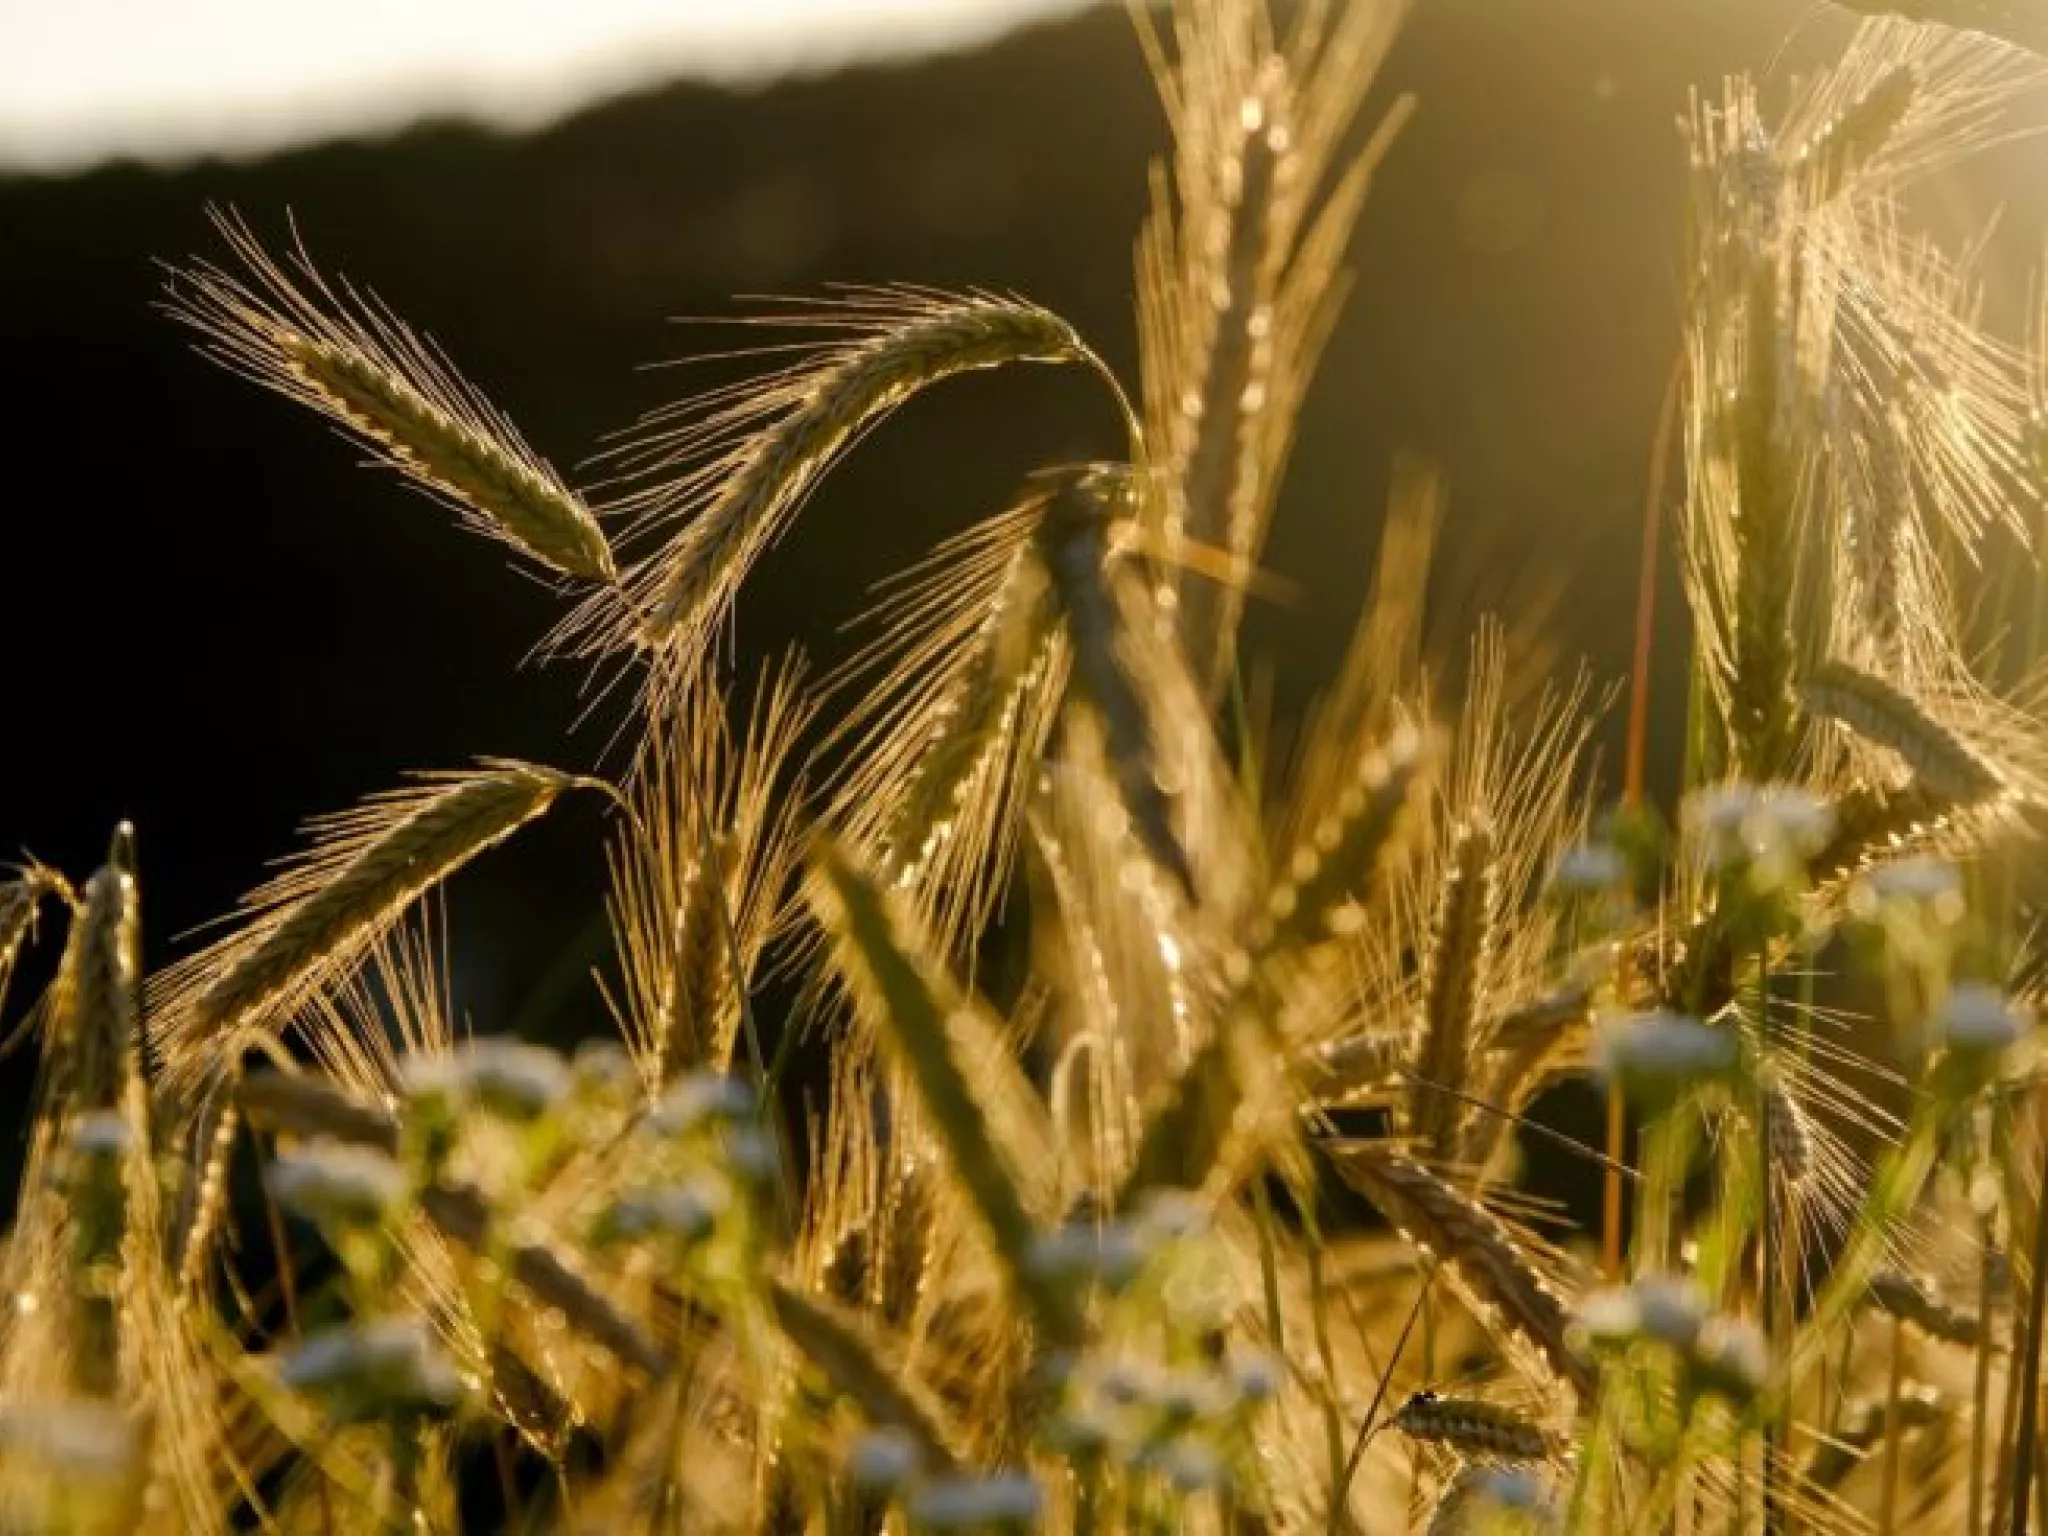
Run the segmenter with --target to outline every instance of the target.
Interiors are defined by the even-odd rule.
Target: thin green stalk
[[[1979,1212],[1979,1239],[1980,1253],[1978,1307],[1979,1327],[1976,1349],[1971,1430],[1967,1536],[1978,1536],[1983,1530],[1985,1482],[1984,1442],[1989,1418],[1990,1377],[1993,1350],[1992,1293],[1997,1248],[1995,1211]]]
[[[1894,1536],[1900,1433],[1900,1404],[1903,1379],[1903,1322],[1895,1316],[1890,1324],[1890,1357],[1888,1370],[1878,1527],[1879,1536]]]
[[[2032,1490],[2039,1423],[2040,1368],[2043,1339],[2044,1299],[2048,1299],[2048,1283],[2044,1283],[2044,1270],[2048,1270],[2048,1183],[2044,1183],[2044,1196],[2037,1205],[2027,1317],[2022,1355],[2021,1404],[2017,1438],[2010,1528],[2014,1536],[2026,1536],[2032,1511],[2030,1496]]]

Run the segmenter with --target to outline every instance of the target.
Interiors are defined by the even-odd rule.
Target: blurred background
[[[0,855],[25,849],[83,875],[122,816],[139,824],[152,958],[256,882],[302,820],[427,769],[503,753],[579,767],[602,760],[609,717],[583,722],[578,671],[520,664],[559,611],[555,597],[305,415],[206,364],[160,313],[161,261],[219,252],[204,210],[232,204],[275,246],[292,220],[322,267],[367,286],[428,332],[571,478],[610,433],[690,387],[688,373],[649,367],[708,343],[669,318],[735,314],[735,295],[812,294],[839,280],[1013,288],[1063,313],[1133,377],[1131,252],[1164,126],[1126,15],[1078,0],[304,0],[0,1],[0,441],[7,634],[0,713]],[[1451,650],[1483,607],[1549,612],[1558,645],[1608,680],[1625,677],[1650,447],[1677,340],[1682,161],[1675,125],[1689,89],[1743,68],[1788,77],[1840,45],[1849,19],[1809,0],[1422,0],[1380,86],[1380,101],[1413,91],[1421,109],[1385,169],[1354,244],[1355,289],[1307,408],[1269,559],[1301,592],[1254,618],[1284,713],[1328,675],[1366,581],[1394,454],[1421,452],[1446,473],[1450,508],[1434,628]],[[948,385],[885,425],[838,473],[741,602],[742,665],[800,643],[829,665],[873,583],[1005,499],[1033,465],[1115,449],[1115,425],[1075,377],[1032,369]],[[541,825],[454,893],[459,998],[475,1026],[578,1035],[603,1027],[584,975],[603,874],[595,804]],[[1995,303],[2024,297],[2048,199],[2036,144],[1998,151],[1927,214],[1957,225],[2008,204],[1990,263]],[[1667,743],[1684,694],[1676,583],[1666,563],[1657,692]]]

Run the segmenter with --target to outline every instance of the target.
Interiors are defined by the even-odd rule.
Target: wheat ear
[[[58,1047],[66,1075],[65,1100],[69,1108],[108,1109],[118,1106],[130,1082],[138,1078],[141,1061],[141,923],[133,828],[123,823],[114,834],[107,863],[90,879],[81,895],[79,914],[60,968],[56,994]]]
[[[1792,169],[1807,178],[1814,202],[1831,201],[1884,151],[1901,122],[1912,109],[1919,94],[1918,74],[1910,65],[1902,64],[1880,76],[1868,89],[1821,125],[1797,151]]]
[[[910,920],[847,849],[822,833],[813,840],[808,896],[821,924],[834,941],[838,967],[878,1022],[919,1091],[925,1109],[1014,1289],[1053,1340],[1072,1340],[1080,1326],[1073,1297],[1034,1262],[1037,1236],[1013,1158],[1000,1147],[972,1070],[987,1071],[983,1063],[963,1060],[951,1020],[971,1006],[915,937]]]
[[[1258,998],[1247,996],[1230,1001],[1215,1031],[1149,1107],[1134,1158],[1117,1191],[1114,1206],[1118,1211],[1134,1211],[1148,1191],[1175,1186],[1199,1187],[1208,1182],[1233,1148],[1246,1154],[1289,1123],[1283,1115],[1263,1113],[1276,1106],[1272,1096],[1281,1085],[1272,1069],[1281,1046]],[[1233,1181],[1241,1167],[1229,1168]]]
[[[324,280],[300,247],[282,264],[270,257],[234,215],[216,214],[214,221],[247,275],[247,281],[206,262],[172,275],[168,312],[202,333],[207,356],[338,423],[382,462],[457,509],[468,523],[559,572],[588,581],[611,583],[617,576],[610,548],[590,508],[525,443],[510,422],[458,373],[438,349],[376,303]]]
[[[1428,959],[1423,1026],[1406,1113],[1411,1134],[1434,1156],[1448,1159],[1454,1152],[1465,1105],[1452,1091],[1465,1082],[1475,1018],[1485,1002],[1486,968],[1493,943],[1495,891],[1494,838],[1488,827],[1473,825],[1456,831],[1435,919]]]
[[[0,885],[0,1004],[4,1004],[9,983],[22,951],[34,936],[38,919],[45,904],[53,899],[74,907],[77,899],[66,880],[54,869],[32,862],[17,870],[13,878]]]
[[[683,532],[630,578],[640,642],[689,661],[708,638],[756,559],[774,543],[834,461],[874,423],[926,388],[961,374],[1016,363],[1083,364],[1114,380],[1066,321],[1035,305],[992,295],[945,296],[885,295],[847,305],[831,322],[856,330],[856,337],[767,383],[740,405],[726,399],[703,430],[663,428],[659,417],[637,457],[660,467],[714,449],[713,463],[644,498],[653,523],[688,515]]]
[[[184,1089],[232,1067],[236,1053],[327,983],[341,975],[427,890],[549,808],[564,790],[592,782],[531,764],[493,759],[474,772],[425,775],[418,785],[375,796],[354,809],[315,821],[316,847],[244,903],[247,922],[239,932],[168,971],[152,996],[151,1041],[171,1086]]]
[[[1100,725],[1105,753],[1125,809],[1144,851],[1192,897],[1195,876],[1174,824],[1174,803],[1161,781],[1152,713],[1131,657],[1124,600],[1136,594],[1122,584],[1112,565],[1113,521],[1132,507],[1133,486],[1129,470],[1121,466],[1084,466],[1056,473],[1043,517],[1041,543],[1072,655],[1072,685],[1087,702]]]
[[[1898,1269],[1879,1269],[1870,1276],[1868,1294],[1870,1302],[1885,1314],[1912,1325],[1930,1337],[1968,1348],[1975,1348],[1983,1335],[1982,1322],[1977,1316],[1937,1296],[1931,1288],[1918,1278]]]
[[[1502,1405],[1481,1399],[1444,1396],[1426,1390],[1410,1397],[1395,1413],[1391,1422],[1412,1440],[1449,1447],[1463,1455],[1513,1461],[1543,1461],[1555,1456],[1561,1447],[1557,1437],[1526,1416]]]
[[[783,666],[758,690],[743,725],[730,718],[728,703],[712,686],[698,688],[670,718],[657,722],[627,795],[630,810],[610,851],[608,911],[624,989],[614,1010],[649,1082],[665,1082],[692,1070],[725,1071],[742,1025],[755,966],[787,913],[786,899],[797,856],[795,809],[803,792],[802,773],[793,766],[797,744],[814,711],[800,688],[800,668]]]
[[[1892,16],[1986,35],[2038,54],[2048,55],[2048,17],[2030,0],[1835,0],[1845,9],[1871,16]]]
[[[1332,1147],[1335,1168],[1346,1181],[1378,1206],[1384,1216],[1415,1246],[1437,1258],[1445,1276],[1476,1317],[1532,1350],[1549,1370],[1587,1398],[1594,1387],[1594,1374],[1568,1340],[1569,1314],[1564,1298],[1541,1276],[1525,1250],[1500,1218],[1405,1154],[1375,1143],[1347,1143]]]
[[[1066,646],[1038,542],[1039,523],[1051,488],[1035,476],[1018,503],[946,541],[893,587],[865,619],[879,631],[832,685],[848,692],[849,711],[832,738],[847,764],[833,786],[830,820],[861,845],[873,847],[888,883],[913,891],[945,953],[955,953],[989,918],[1009,875],[1023,818],[1022,804],[1050,733],[1067,675]]]
[[[1893,684],[1841,661],[1833,661],[1815,669],[1802,685],[1802,696],[1807,708],[1900,757],[1926,789],[1953,806],[1976,806],[1996,796],[2004,788],[1999,773],[1957,734]]]
[[[1414,800],[1427,758],[1427,740],[1411,727],[1399,727],[1381,748],[1365,753],[1332,808],[1292,850],[1253,928],[1253,951],[1261,956],[1285,953],[1356,931],[1364,922],[1362,899],[1384,854]]]
[[[958,1435],[946,1422],[944,1409],[909,1372],[858,1314],[805,1294],[779,1279],[770,1283],[769,1300],[781,1330],[841,1394],[853,1401],[872,1422],[901,1430],[914,1440],[923,1458],[922,1472],[944,1474],[959,1466]]]

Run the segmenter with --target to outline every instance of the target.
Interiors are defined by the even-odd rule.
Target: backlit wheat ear
[[[612,889],[607,903],[625,989],[615,1011],[649,1081],[657,1084],[698,1069],[724,1070],[730,1062],[753,972],[782,919],[797,858],[794,814],[804,788],[794,764],[799,740],[815,714],[796,667],[779,669],[759,691],[743,724],[728,721],[726,702],[709,683],[693,692],[671,716],[652,723],[642,768],[628,791],[631,809],[609,854]]]
[[[946,1423],[944,1408],[923,1388],[859,1316],[778,1281],[771,1284],[770,1301],[777,1323],[807,1359],[875,1425],[893,1427],[912,1437],[921,1455],[924,1474],[942,1474],[954,1470],[959,1463],[958,1436]]]
[[[1162,779],[1152,711],[1135,669],[1124,601],[1134,594],[1111,564],[1113,521],[1130,508],[1132,492],[1129,471],[1119,466],[1090,466],[1058,473],[1040,532],[1045,560],[1062,615],[1072,657],[1072,685],[1091,708],[1100,727],[1104,753],[1137,838],[1150,858],[1192,898],[1195,891],[1194,872],[1174,824],[1174,807]]]
[[[1539,1272],[1526,1249],[1499,1217],[1400,1151],[1381,1144],[1352,1142],[1331,1147],[1335,1167],[1344,1180],[1370,1199],[1408,1241],[1439,1260],[1445,1276],[1477,1318],[1587,1398],[1594,1387],[1594,1373],[1568,1340],[1569,1312],[1563,1297]]]
[[[1409,726],[1398,729],[1382,747],[1365,753],[1331,807],[1287,854],[1285,866],[1254,926],[1254,949],[1261,954],[1280,954],[1355,931],[1364,921],[1363,901],[1384,853],[1416,799],[1428,758],[1429,740]]]
[[[425,774],[419,784],[373,796],[357,807],[312,821],[315,846],[243,903],[241,930],[165,972],[152,989],[151,1044],[174,1091],[187,1090],[230,1070],[255,1036],[273,1034],[296,1005],[341,976],[430,888],[549,808],[563,791],[593,782],[527,763],[493,759],[474,772]]]
[[[54,901],[75,906],[76,898],[67,882],[57,871],[36,863],[28,863],[0,886],[0,1005],[4,1005],[8,987],[22,951],[35,935],[38,919],[45,904]]]
[[[1445,1159],[1453,1154],[1466,1105],[1444,1089],[1464,1082],[1476,1016],[1486,1003],[1484,988],[1495,919],[1494,838],[1489,828],[1475,824],[1455,833],[1431,936],[1421,1036],[1409,1093],[1407,1121],[1411,1133],[1432,1156]]]
[[[636,646],[654,649],[674,676],[656,678],[656,687],[675,686],[698,661],[755,561],[777,540],[831,466],[870,426],[923,390],[961,374],[1018,363],[1075,364],[1091,368],[1117,392],[1113,378],[1066,321],[1033,304],[992,295],[947,296],[882,290],[848,299],[813,316],[791,315],[786,323],[845,335],[779,375],[657,413],[620,457],[629,474],[652,483],[628,502],[641,513],[634,537],[653,535],[679,521],[682,528],[627,573],[628,613],[601,597],[564,631],[564,638],[605,653]]]
[[[2003,788],[2002,776],[1959,736],[1891,683],[1837,660],[1814,670],[1802,687],[1803,702],[1816,714],[1837,722],[1900,758],[1927,789],[1954,806],[1976,806],[1996,796]]]
[[[1284,1083],[1275,1070],[1282,1046],[1254,1000],[1241,999],[1232,1004],[1215,1031],[1147,1110],[1139,1143],[1113,1202],[1119,1212],[1135,1211],[1149,1192],[1164,1188],[1208,1186],[1222,1171],[1224,1184],[1234,1187],[1249,1170],[1254,1154],[1269,1147],[1273,1136],[1291,1128],[1285,1105],[1277,1096]]]
[[[1155,605],[1162,618],[1175,618],[1194,675],[1215,689],[1231,667],[1247,574],[1255,565],[1290,448],[1298,405],[1316,367],[1342,285],[1339,264],[1374,172],[1408,112],[1403,100],[1331,187],[1331,169],[1401,19],[1402,4],[1349,5],[1333,23],[1328,12],[1306,12],[1285,49],[1275,50],[1264,7],[1201,3],[1174,9],[1171,44],[1140,22],[1175,143],[1171,168],[1154,167],[1152,211],[1139,245],[1138,276],[1146,419],[1166,474],[1147,543],[1162,553]],[[1218,588],[1181,585],[1178,552],[1188,541],[1225,549],[1232,571]]]
[[[1919,86],[1918,73],[1908,64],[1903,64],[1881,76],[1865,92],[1827,120],[1797,151],[1792,169],[1810,180],[1810,196],[1822,203],[1835,197],[1865,168],[1881,155],[1896,129],[1915,103]]]
[[[1796,1197],[1805,1191],[1815,1172],[1814,1127],[1805,1106],[1781,1071],[1765,1070],[1756,1075],[1757,1111],[1768,1132],[1768,1156],[1772,1177],[1786,1186]]]
[[[1079,1326],[1075,1298],[1034,1263],[1036,1234],[1013,1158],[998,1145],[975,1073],[988,1069],[959,1051],[952,1016],[971,1006],[911,935],[907,918],[844,847],[821,835],[813,842],[808,896],[835,949],[836,963],[918,1087],[925,1110],[1016,1294],[1054,1340],[1072,1340]]]
[[[833,736],[847,763],[833,789],[829,819],[859,845],[875,848],[879,873],[892,885],[912,892],[945,953],[957,954],[988,919],[1012,869],[1025,795],[1039,768],[1068,674],[1066,642],[1038,541],[1039,524],[1053,488],[1037,478],[1017,505],[944,544],[885,597],[869,617],[880,633],[833,683],[834,697],[849,690],[846,719]]]
[[[216,225],[243,269],[243,277],[206,262],[174,273],[166,308],[203,335],[205,354],[235,371],[336,421],[383,462],[457,509],[473,528],[504,541],[552,569],[588,581],[610,583],[617,577],[610,548],[590,509],[525,443],[508,420],[456,372],[440,351],[379,304],[321,277],[301,247],[281,263],[269,256],[235,215],[215,214]]]
[[[141,1069],[141,917],[132,828],[124,824],[115,832],[107,863],[88,881],[58,979],[57,998],[74,1108],[113,1109]]]
[[[2038,54],[2048,55],[2048,20],[2030,0],[1833,0],[1842,8],[1870,16],[1893,17],[1984,34]]]
[[[1910,783],[1896,791],[1860,785],[1837,797],[1832,806],[1834,832],[1809,865],[1809,875],[1822,890],[1837,889],[1848,879],[1884,859],[1912,853],[1951,830],[1960,819],[1945,801],[1920,785]]]

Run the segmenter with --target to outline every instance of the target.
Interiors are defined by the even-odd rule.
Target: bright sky
[[[991,36],[1023,18],[1077,10],[1086,0],[0,0],[0,168],[66,169],[119,153],[169,161],[204,152],[247,153],[334,135],[394,126],[427,111],[459,113],[517,126],[542,121],[609,93],[678,76],[744,78],[962,44]]]

